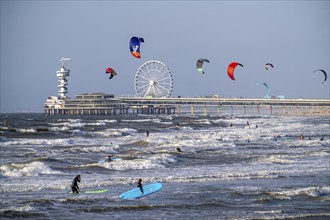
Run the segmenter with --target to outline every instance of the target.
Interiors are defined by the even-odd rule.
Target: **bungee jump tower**
[[[59,83],[58,87],[59,89],[58,94],[58,98],[61,99],[65,99],[67,98],[66,93],[67,95],[68,90],[66,86],[68,85],[68,82],[66,78],[68,76],[70,76],[70,70],[65,68],[64,65],[64,61],[68,61],[72,59],[68,58],[65,58],[63,56],[60,60],[62,64],[61,69],[58,71],[56,71]]]

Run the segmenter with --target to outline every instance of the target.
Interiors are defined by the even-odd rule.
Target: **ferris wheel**
[[[140,97],[145,97],[149,96],[158,98],[163,97],[168,97],[171,95],[173,87],[173,79],[170,71],[165,64],[159,61],[147,61],[139,67],[136,73],[135,78],[135,88],[136,94]]]

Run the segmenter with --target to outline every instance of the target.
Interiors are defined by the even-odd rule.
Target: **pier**
[[[102,93],[87,93],[79,95],[74,98],[59,99],[58,97],[49,97],[44,106],[44,112],[49,115],[105,115],[128,114],[192,114],[221,114],[225,112],[235,114],[278,115],[323,115],[330,116],[330,100],[322,99],[261,99],[239,98],[150,98],[128,97],[116,97],[113,95]]]
[[[214,113],[220,114],[225,111],[227,112],[245,114],[268,114],[285,115],[289,114],[300,115],[330,115],[330,100],[324,99],[262,99],[240,98],[150,98],[128,97],[116,97],[121,101],[129,105],[129,112],[145,114],[172,114],[191,113],[189,114],[201,113],[205,114]]]

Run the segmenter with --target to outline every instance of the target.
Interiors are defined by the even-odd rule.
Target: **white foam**
[[[94,132],[94,133],[99,135],[102,136],[109,137],[107,136],[119,137],[127,135],[131,135],[135,133],[137,133],[137,131],[136,129],[126,128],[122,128],[120,129],[107,129],[103,131]]]
[[[291,164],[295,162],[292,160],[287,159],[287,156],[279,155],[272,155],[265,158],[262,158],[255,162],[256,163],[263,163],[270,164],[274,163],[283,164]]]
[[[62,173],[58,171],[54,171],[49,167],[45,164],[41,162],[31,162],[33,163],[23,164],[18,164],[14,163],[10,165],[4,165],[0,166],[1,174],[5,176],[17,177],[26,176],[36,176],[44,174],[58,174]]]
[[[271,192],[270,194],[276,197],[285,198],[291,198],[291,197],[304,194],[313,197],[318,197],[324,195],[330,195],[330,186],[323,186],[319,187],[308,187],[291,189],[279,191]]]
[[[69,127],[64,126],[62,127],[51,127],[47,128],[50,130],[48,131],[52,131],[56,132],[56,131],[60,132],[69,131],[70,130]]]
[[[146,156],[142,158],[131,160],[122,160],[105,163],[100,166],[102,166],[109,169],[120,170],[133,170],[148,169],[159,168],[163,168],[165,164],[171,163],[175,163],[175,159],[169,154],[163,153],[165,154],[159,154],[151,156]]]
[[[36,129],[32,128],[16,128],[16,132],[23,133],[33,133],[37,132]]]
[[[35,210],[35,208],[29,205],[24,205],[26,206],[12,206],[8,208],[0,209],[0,213],[8,212],[9,211],[24,212],[30,212]]]

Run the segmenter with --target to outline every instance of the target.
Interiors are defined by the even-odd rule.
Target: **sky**
[[[65,64],[71,71],[68,81],[68,96],[72,98],[83,93],[102,92],[116,95],[135,95],[134,78],[137,70],[144,63],[150,60],[162,61],[171,71],[174,82],[172,96],[193,97],[209,95],[217,95],[224,97],[262,98],[266,92],[265,87],[256,85],[263,82],[269,84],[271,96],[285,96],[285,98],[298,98],[329,99],[329,80],[322,84],[324,77],[321,72],[312,72],[317,69],[323,69],[329,74],[330,49],[329,44],[329,1],[168,1],[31,1],[1,0],[1,43],[0,112],[41,112],[44,104],[48,96],[57,96],[58,92],[56,72],[61,67],[60,58],[65,56],[72,59]],[[129,41],[132,36],[143,37],[145,42],[141,44],[141,60],[132,56],[129,49]],[[234,61],[241,63],[245,67],[236,67],[234,81],[228,77],[227,66]],[[211,62],[204,64],[204,74],[200,74],[196,69],[196,61],[200,58],[206,58]],[[119,74],[110,80],[105,73],[106,67],[111,67]],[[272,63],[275,67],[266,71],[264,67],[265,63]]]

